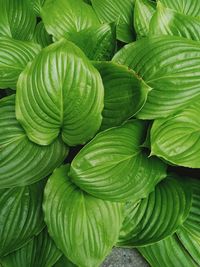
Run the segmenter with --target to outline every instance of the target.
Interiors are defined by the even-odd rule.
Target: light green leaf
[[[157,6],[157,10],[152,19],[150,25],[150,30],[149,34],[152,35],[172,35],[179,36],[198,41],[200,41],[200,18],[196,18],[176,12],[170,9],[166,8],[160,3]]]
[[[55,1],[50,0],[46,0],[41,12],[42,18],[48,33],[53,35],[55,39],[59,39],[66,36],[70,33],[74,32],[78,32],[89,28],[92,26],[94,27],[100,24],[96,15],[92,7],[81,0],[53,0]]]
[[[40,183],[34,184],[30,186],[13,188],[14,189],[0,189],[0,253],[0,257],[4,256],[18,249],[27,243],[33,236],[41,231],[44,226],[43,219],[42,206],[43,188],[44,182]]]
[[[100,199],[95,198],[82,191],[72,183],[70,178],[68,175],[69,167],[67,165],[55,170],[53,174],[50,178],[45,189],[44,204],[45,221],[46,221],[50,234],[54,240],[58,248],[75,264],[82,267],[95,267],[100,265],[100,264],[109,253],[117,240],[123,217],[122,214],[122,205],[117,203],[108,202]]]
[[[157,183],[166,176],[165,170],[165,166],[161,161],[156,158],[149,159],[139,146],[144,142],[145,126],[141,121],[134,120],[126,123],[120,127],[112,128],[96,135],[77,155],[72,162],[70,172],[70,176],[75,184],[76,184],[85,191],[97,197],[108,200],[115,201],[122,201],[131,200],[135,202],[142,198],[147,196],[154,188]]]
[[[0,88],[2,89],[10,87],[10,88],[15,89],[18,78],[20,74],[23,70],[29,61],[33,60],[34,57],[38,54],[41,49],[39,45],[29,42],[20,41],[5,37],[0,37]]]
[[[7,188],[17,186],[21,186],[33,183],[45,177],[51,173],[54,169],[62,163],[68,153],[68,149],[60,139],[57,139],[54,143],[49,146],[40,146],[33,143],[28,139],[23,129],[18,122],[15,117],[15,95],[11,95],[13,96],[6,97],[0,100],[0,115],[1,113],[0,122],[0,188]]]
[[[142,110],[138,113],[137,117],[141,119],[153,119],[167,116],[184,107],[190,103],[200,95],[200,46],[198,42],[179,37],[171,36],[160,36],[158,37],[144,38],[131,44],[127,45],[118,52],[114,57],[115,62],[126,65],[134,70],[145,82],[149,86],[154,89],[149,93],[147,101]]]
[[[45,47],[52,43],[52,37],[47,33],[43,23],[42,21],[38,23],[35,29],[33,40],[35,42],[39,44],[43,47]]]
[[[20,40],[31,40],[36,24],[36,17],[32,11],[32,10],[27,0],[0,0],[0,37],[4,36],[9,37]]]
[[[141,38],[148,36],[149,30],[149,25],[152,17],[155,12],[156,8],[156,3],[150,0],[136,0],[135,4],[134,13],[134,26],[137,36],[138,39]]]
[[[116,22],[117,26],[117,38],[122,41],[127,43],[132,41],[135,39],[133,25],[133,16],[134,4],[135,0],[111,0],[113,1],[107,0],[91,0],[92,4],[93,7],[99,18],[101,22],[108,22],[106,23]]]
[[[162,181],[155,187],[155,191],[150,194],[147,198],[141,200],[137,205],[131,202],[127,203],[126,208],[126,214],[121,231],[118,242],[118,246],[127,247],[143,246],[149,244],[155,243],[172,234],[177,230],[180,225],[182,225],[188,215],[191,203],[191,189],[188,183],[183,184],[183,182],[179,180],[173,175],[172,175]]]
[[[159,0],[164,6],[179,12],[184,14],[186,15],[190,15],[194,17],[199,17],[200,15],[200,9],[199,0],[178,0],[174,1],[170,0]]]
[[[120,65],[113,62],[95,62],[94,65],[100,73],[103,81],[105,93],[104,102],[103,119],[101,129],[102,130],[113,127],[114,126],[118,126],[132,117],[143,107],[147,99],[148,94],[151,89],[145,84],[143,80],[138,78],[136,74],[133,70],[129,69],[125,66]]]
[[[194,260],[185,248],[184,248],[176,234],[175,234],[171,236],[158,242],[148,246],[139,248],[139,252],[142,254],[152,267],[161,267],[159,266],[166,267],[198,267],[197,263]]]
[[[16,108],[16,114],[18,119],[26,131],[28,136],[32,141],[42,145],[50,144],[62,131],[62,137],[65,143],[72,146],[83,143],[92,138],[99,128],[101,124],[102,116],[104,90],[100,75],[80,49],[70,42],[63,39],[47,47],[38,55],[32,63],[28,65],[19,78],[17,89]]]
[[[49,267],[54,265],[62,254],[61,252],[56,246],[54,242],[50,237],[48,233],[46,227],[40,234],[36,236],[29,242],[24,246],[18,250],[2,258],[1,260],[3,267]]]
[[[151,132],[151,153],[160,157],[174,164],[187,167],[196,168],[200,168],[199,153],[200,155],[200,116],[199,118],[200,110],[200,105],[199,101],[189,107],[165,119],[155,120],[152,127]]]
[[[65,38],[74,43],[84,52],[89,59],[94,60],[111,60],[115,52],[116,46],[116,27],[113,23],[111,24],[103,24],[99,26],[93,27],[83,30],[79,32],[72,32],[68,34]]]

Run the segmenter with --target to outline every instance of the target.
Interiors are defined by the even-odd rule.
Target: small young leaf
[[[77,155],[72,162],[69,176],[74,180],[72,181],[85,191],[99,198],[114,201],[122,201],[131,200],[135,202],[142,198],[146,197],[154,188],[157,183],[166,176],[165,170],[165,166],[161,161],[156,158],[149,159],[139,146],[144,142],[145,126],[141,121],[134,120],[126,123],[120,127],[112,128],[96,135]]]
[[[123,205],[118,203],[114,203],[95,198],[82,191],[71,182],[69,176],[68,177],[69,166],[66,165],[56,169],[50,178],[45,189],[44,202],[44,208],[45,218],[50,234],[54,240],[58,248],[62,250],[66,257],[70,259],[76,265],[84,267],[95,267],[100,265],[100,264],[109,253],[116,242],[122,222],[123,216]]]

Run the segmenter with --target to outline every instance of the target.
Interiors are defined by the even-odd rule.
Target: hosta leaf
[[[121,231],[118,242],[118,246],[132,247],[135,246],[142,246],[156,242],[174,233],[180,225],[182,225],[188,215],[191,203],[191,190],[188,186],[188,184],[184,184],[177,179],[173,176],[169,176],[168,178],[163,180],[155,187],[155,191],[150,194],[147,198],[141,200],[137,205],[131,202],[127,203],[126,208],[126,214]]]
[[[114,203],[95,198],[82,191],[72,183],[68,175],[69,167],[67,165],[55,170],[50,178],[45,189],[44,204],[45,220],[48,226],[49,232],[58,247],[65,255],[67,257],[78,266],[87,267],[95,267],[100,265],[100,264],[111,250],[117,239],[122,221],[122,208],[121,204]]]
[[[41,10],[44,4],[45,0],[27,0],[31,3],[29,4],[33,6],[32,7],[37,16],[40,16]]]
[[[20,41],[5,37],[0,37],[0,88],[7,88],[9,87],[15,89],[16,85],[19,75],[25,67],[29,61],[30,61],[38,54],[41,49],[42,48],[38,45],[30,42],[26,42]]]
[[[120,125],[138,112],[142,108],[146,101],[148,93],[151,89],[145,84],[143,80],[138,78],[135,72],[131,70],[124,66],[111,62],[95,62],[94,65],[100,73],[103,81],[105,92],[104,102],[103,119],[101,127],[101,130],[109,128]]]
[[[160,0],[161,3],[165,6],[169,8],[184,14],[189,15],[196,17],[199,17],[200,15],[200,9],[199,0],[178,0],[174,1],[170,0]]]
[[[52,37],[47,33],[43,23],[42,21],[38,23],[35,29],[33,40],[35,42],[39,44],[43,47],[45,47],[52,43]]]
[[[198,267],[197,263],[194,260],[188,252],[183,246],[180,241],[177,235],[174,234],[174,235],[148,246],[140,248],[139,249],[140,252],[150,264],[151,266],[155,267],[159,266],[166,267]]]
[[[188,104],[200,95],[200,47],[198,42],[179,37],[169,36],[160,36],[158,37],[144,38],[134,43],[128,45],[123,48],[115,55],[114,60],[116,62],[126,65],[134,70],[153,90],[149,93],[147,101],[142,110],[138,114],[137,116],[142,119],[151,119],[165,117]]]
[[[32,10],[27,0],[0,0],[0,36],[4,36],[11,37],[15,39],[24,40],[29,40],[32,38],[33,34],[36,24],[36,17],[32,11]]]
[[[18,119],[25,129],[29,138],[33,141],[39,144],[45,145],[50,144],[62,131],[62,137],[65,143],[72,145],[83,143],[92,138],[100,126],[102,118],[101,113],[103,106],[103,98],[104,92],[100,74],[92,65],[80,49],[70,42],[63,39],[47,47],[38,55],[32,63],[27,66],[20,76],[18,83],[16,105],[16,114]]]
[[[16,186],[20,186],[30,184],[35,182],[43,178],[51,173],[55,168],[61,164],[67,155],[68,149],[60,139],[58,139],[52,144],[46,147],[37,145],[29,140],[26,135],[23,129],[18,122],[15,117],[15,95],[10,96],[0,100],[0,115],[1,113],[0,122],[0,188],[6,188]]]
[[[54,265],[62,254],[48,234],[46,227],[40,234],[36,236],[29,242],[24,246],[18,250],[2,258],[2,263],[3,267],[49,267]]]
[[[92,26],[97,26],[100,24],[98,19],[94,11],[91,6],[85,3],[81,0],[56,0],[54,1],[50,0],[46,0],[41,12],[42,18],[48,33],[53,35],[57,39],[65,36],[69,33],[74,32],[78,32],[91,27]]]
[[[172,163],[178,165],[195,168],[200,168],[199,154],[200,152],[200,135],[199,128],[200,119],[199,115],[200,111],[200,105],[198,101],[189,107],[165,119],[161,119],[154,121],[151,131],[151,148],[152,154],[159,156]]]
[[[113,1],[105,0],[91,0],[92,4],[93,7],[98,16],[102,23],[103,22],[116,22],[117,26],[117,38],[122,41],[127,43],[133,41],[135,37],[134,35],[133,22],[133,12],[134,4],[135,0],[111,0]]]
[[[154,188],[159,181],[165,177],[165,166],[162,162],[155,158],[149,159],[139,146],[144,142],[145,126],[141,121],[134,120],[125,124],[120,127],[112,128],[100,133],[81,150],[74,159],[71,166],[70,175],[75,183],[85,191],[97,197],[113,201],[123,201],[130,200],[137,201],[142,198],[147,196]]]
[[[64,256],[62,256],[54,266],[55,267],[76,267],[76,265],[75,265],[69,260]]]
[[[12,189],[1,189],[0,192],[0,253],[0,257],[4,256],[17,249],[21,247],[33,237],[34,235],[39,233],[42,229],[44,225],[43,220],[42,208],[43,186],[43,182],[41,183],[34,184],[30,186],[21,187],[17,187]]]
[[[81,31],[79,32],[75,32],[69,33],[66,37],[68,40],[74,43],[86,54],[89,59],[94,60],[111,60],[114,54],[116,47],[116,28],[114,24],[103,24],[101,25],[96,27],[92,27]]]
[[[144,37],[148,36],[149,30],[149,25],[152,17],[155,12],[156,6],[155,2],[154,2],[150,0],[136,0],[135,4],[134,13],[134,26],[137,36],[138,39]]]
[[[150,25],[150,35],[172,35],[179,36],[198,41],[200,40],[200,18],[197,18],[178,13],[170,9],[166,8],[161,4],[159,3],[157,7],[157,10],[152,19]]]

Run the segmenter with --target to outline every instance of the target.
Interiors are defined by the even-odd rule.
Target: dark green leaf
[[[47,33],[43,23],[42,21],[38,23],[35,29],[33,40],[35,42],[39,44],[43,47],[45,47],[52,43],[52,37]]]

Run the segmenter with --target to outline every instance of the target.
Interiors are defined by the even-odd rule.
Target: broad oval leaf
[[[176,234],[173,235],[162,240],[151,245],[139,248],[138,249],[139,251],[145,259],[149,262],[150,266],[155,266],[170,267],[168,266],[177,267],[198,267],[197,263],[195,261],[185,248],[184,248]]]
[[[21,248],[10,254],[0,260],[2,263],[3,267],[49,267],[54,265],[62,255],[61,251],[57,248],[54,242],[50,237],[48,233],[46,227],[40,234],[34,237],[34,238]]]
[[[198,41],[200,41],[200,18],[197,18],[182,14],[174,11],[170,9],[166,8],[160,3],[157,6],[157,10],[152,19],[150,24],[150,28],[149,35],[172,35],[179,36]]]
[[[200,152],[200,134],[199,130],[200,118],[199,116],[200,112],[200,105],[198,101],[189,107],[165,119],[155,120],[152,127],[151,132],[151,150],[152,155],[156,155],[174,164],[187,167],[196,168],[200,168],[199,154]]]
[[[45,47],[52,43],[52,38],[46,31],[45,26],[44,28],[44,24],[41,20],[37,25],[35,29],[33,40],[35,42],[39,44],[43,47]]]
[[[148,36],[149,30],[149,25],[152,17],[156,10],[156,3],[150,0],[136,0],[134,10],[134,26],[137,36],[138,39],[141,38]]]
[[[27,0],[0,0],[0,36],[4,36],[9,37],[20,40],[31,40],[33,36],[33,34],[36,24],[36,17],[31,8]]]
[[[152,89],[148,96],[147,101],[142,110],[138,113],[137,117],[141,119],[152,119],[165,117],[184,107],[190,103],[200,95],[200,47],[198,42],[179,37],[171,36],[160,36],[156,37],[144,38],[126,46],[119,51],[114,57],[114,61],[132,68]]]
[[[147,99],[148,93],[150,92],[151,88],[147,86],[143,80],[138,78],[136,74],[133,70],[129,69],[125,66],[117,64],[113,62],[94,62],[94,66],[97,68],[101,75],[103,81],[104,89],[104,109],[102,113],[103,119],[101,129],[102,130],[113,127],[114,126],[118,126],[132,117],[143,107]]]
[[[28,136],[32,141],[42,145],[49,145],[61,132],[64,142],[71,146],[83,143],[92,138],[100,126],[102,118],[101,114],[103,107],[104,90],[100,75],[80,49],[70,42],[64,39],[47,47],[39,54],[31,64],[29,64],[19,77],[17,88],[16,107],[16,114],[17,118],[24,128]]]
[[[37,145],[29,140],[26,135],[23,129],[18,122],[15,117],[15,95],[11,95],[13,96],[6,97],[0,100],[0,115],[1,113],[0,122],[0,188],[7,188],[17,186],[21,186],[33,183],[37,181],[42,179],[48,175],[58,166],[62,163],[68,153],[68,149],[62,141],[58,139],[52,144],[46,147]]]
[[[46,0],[41,12],[42,18],[48,33],[53,35],[55,39],[61,39],[59,38],[64,37],[69,33],[74,32],[78,32],[82,30],[90,28],[92,26],[94,27],[99,25],[100,23],[94,11],[91,6],[85,3],[81,0],[56,0],[54,1],[50,0]]]
[[[24,69],[29,61],[33,60],[38,53],[40,52],[41,48],[39,45],[29,42],[20,41],[5,37],[0,37],[0,89],[9,88],[15,89],[18,78],[20,74]]]
[[[93,27],[83,30],[79,32],[72,32],[68,34],[65,38],[74,43],[84,52],[89,59],[94,60],[102,61],[111,60],[115,52],[116,46],[116,26],[113,24],[115,23],[107,24],[106,23],[99,26]]]
[[[106,23],[116,22],[117,26],[117,38],[122,41],[127,43],[133,41],[135,38],[133,26],[133,16],[134,4],[135,0],[111,0],[113,1],[107,0],[91,0],[92,4],[93,7],[99,18],[101,22],[108,22]]]
[[[145,126],[141,121],[133,120],[135,121],[128,122],[120,127],[112,128],[96,135],[77,155],[72,162],[72,163],[69,175],[78,186],[88,193],[100,198],[113,201],[124,201],[128,200],[137,201],[142,198],[147,196],[154,188],[159,181],[165,177],[165,166],[159,159],[155,158],[149,159],[140,146],[144,142]]]
[[[33,238],[33,236],[41,231],[44,226],[42,208],[42,203],[44,183],[40,182],[29,186],[22,187],[18,187],[11,189],[0,189],[0,253],[0,257],[4,256],[18,249],[24,245]]]
[[[200,15],[200,9],[199,0],[174,0],[176,1],[168,0],[159,0],[164,6],[184,14],[193,16],[194,17],[199,17]]]
[[[141,200],[137,205],[131,202],[127,203],[126,208],[126,213],[122,228],[120,234],[117,246],[128,247],[143,246],[149,244],[155,243],[172,234],[177,230],[180,225],[182,225],[188,215],[191,204],[191,190],[190,185],[188,188],[189,183],[186,184],[179,180],[172,174],[162,181],[156,186],[154,191],[146,198]]]
[[[72,183],[68,175],[69,166],[67,165],[55,170],[53,174],[50,178],[45,189],[44,202],[44,208],[45,218],[50,234],[54,240],[58,248],[62,250],[66,257],[70,259],[76,265],[84,267],[95,267],[100,265],[100,264],[108,254],[116,243],[123,217],[123,209],[121,204],[110,202],[95,198],[82,191]]]

